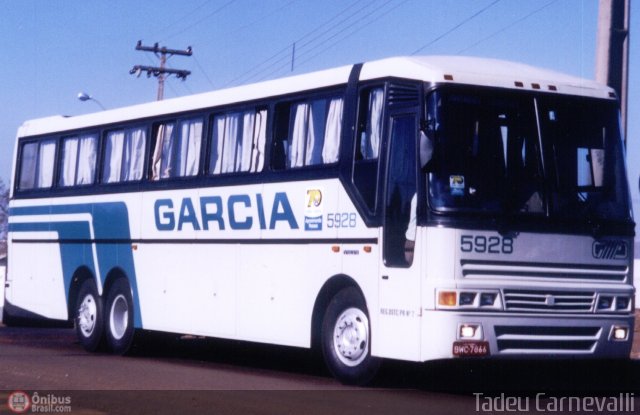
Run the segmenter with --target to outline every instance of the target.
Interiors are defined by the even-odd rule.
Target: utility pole
[[[165,75],[174,75],[178,78],[184,81],[191,72],[187,70],[166,68],[167,54],[170,57],[174,55],[189,56],[193,55],[191,45],[185,50],[170,49],[166,47],[160,47],[158,43],[156,43],[152,46],[143,46],[142,41],[138,41],[135,49],[139,51],[152,52],[160,59],[160,65],[159,67],[136,65],[130,70],[130,74],[135,74],[139,77],[142,72],[146,72],[148,78],[152,75],[158,78],[158,84],[157,101],[163,100]]]
[[[627,112],[628,89],[629,35],[630,4],[629,0],[599,0],[598,26],[596,50],[596,81],[606,84],[615,89],[620,100],[623,132],[626,145],[627,129]]]

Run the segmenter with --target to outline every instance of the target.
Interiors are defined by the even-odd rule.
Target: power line
[[[437,37],[419,48],[410,54],[415,55],[423,50],[428,47],[434,44],[443,38],[456,30],[465,24],[474,19],[501,1],[502,0],[494,0],[494,1],[480,10],[469,17],[465,19],[453,27]]]
[[[158,33],[159,34],[167,32],[169,29],[175,26],[179,23],[188,18],[195,13],[201,9],[206,5],[212,1],[213,0],[206,0],[188,12],[184,14],[179,18],[170,23],[162,28]]]
[[[366,3],[365,6],[350,14],[341,20],[325,29],[318,35],[300,45],[297,49],[302,49],[328,34],[334,29],[347,22],[348,26],[340,30],[338,34],[351,27],[352,27],[348,20],[357,15],[369,7],[372,3]],[[266,68],[265,68],[263,72],[275,66],[279,67],[265,75],[257,74],[247,79],[248,81],[254,78],[261,80],[269,77],[273,74],[279,72],[281,67],[288,64],[289,58],[289,53],[270,65]],[[309,32],[294,42],[296,44],[307,38],[325,26],[325,24],[331,21],[336,17],[348,10],[351,6],[345,9],[333,18],[329,19],[326,23]],[[332,39],[336,35],[334,35],[322,42],[320,46],[328,40]],[[308,52],[303,51],[299,56],[303,55]],[[385,4],[386,4],[393,0],[387,0]],[[316,48],[319,46],[314,46],[312,50]],[[279,63],[283,61],[283,65]],[[352,6],[356,4],[358,3],[353,3]],[[378,9],[373,10],[377,11]]]
[[[253,74],[255,72],[263,72],[279,64],[283,61],[288,61],[290,54],[289,56],[290,45],[282,49],[264,61],[254,67],[248,71],[233,79],[226,85],[228,85],[240,80],[247,81],[261,74]],[[312,30],[308,32],[300,38],[293,42],[300,42],[319,30],[326,26],[326,24],[330,22],[344,13],[356,5],[361,0],[358,0],[340,11],[336,15],[331,17],[331,18]],[[264,69],[260,68],[270,62]],[[278,56],[282,56],[277,60]],[[275,58],[276,61],[272,62]],[[247,76],[252,73],[253,75]]]
[[[263,15],[259,18],[252,21],[231,31],[227,32],[227,34],[234,34],[244,30],[256,24],[265,20],[275,14],[286,8],[298,0],[291,0],[283,5],[273,10],[269,13]]]
[[[238,0],[231,0],[226,3],[194,22],[184,27],[184,28],[174,32],[165,37],[166,39],[170,39],[179,35],[195,27],[204,21],[208,19],[218,13],[224,9],[228,6],[237,1]]]
[[[326,34],[330,32],[335,28],[341,25],[346,22],[351,18],[355,16],[370,6],[374,2],[368,3],[363,7],[359,9],[342,19],[327,28],[318,35],[302,44],[301,49],[312,43]],[[308,33],[304,36],[295,42],[300,42],[311,35],[313,33],[317,31],[325,25],[323,24],[317,28],[313,31]],[[349,7],[339,14],[341,14],[350,8]],[[357,2],[352,4],[352,6],[358,3]],[[390,0],[387,0],[387,4]],[[329,20],[330,22],[333,18]],[[337,17],[338,15],[334,16]]]
[[[284,53],[287,53],[286,58],[288,58],[288,52],[290,49],[290,45],[288,45],[257,65],[233,79],[225,84],[225,87],[236,82],[244,78],[249,74],[254,72],[258,70],[261,66],[266,64]],[[254,76],[252,76],[246,79],[250,79]],[[281,60],[281,59],[277,61],[279,62]],[[270,65],[268,68],[272,66]]]
[[[202,73],[206,79],[209,83],[212,88],[215,88],[214,82],[210,79],[205,69],[200,63],[194,54],[193,58],[196,63],[196,64],[200,69]]]
[[[303,65],[308,62],[314,59],[332,47],[368,27],[373,23],[379,20],[409,1],[410,0],[404,0],[395,4],[395,6],[385,11],[381,14],[369,20],[365,20],[378,11],[388,5],[391,1],[386,2],[381,6],[370,13],[364,16],[360,23],[359,27],[356,25],[345,28],[332,36],[319,45],[315,46],[301,55],[308,54],[313,51],[326,44],[330,40],[335,38],[346,31],[352,29],[347,35],[341,37],[321,50],[317,53],[299,63],[299,65]]]
[[[318,44],[300,54],[301,55],[308,55],[315,50],[322,48],[321,50],[298,63],[299,67],[314,59],[337,44],[354,35],[360,31],[368,27],[373,23],[379,20],[401,6],[409,0],[405,0],[397,4],[377,16],[372,16],[392,2],[388,1],[365,15],[354,25],[350,25],[343,28]],[[260,78],[263,79],[267,78],[279,72],[282,68],[281,67]],[[328,45],[328,42],[336,38],[338,39]],[[341,36],[340,35],[348,31],[347,35]]]
[[[261,75],[253,72],[263,72],[283,62],[288,62],[290,57],[289,53],[291,46],[291,42],[288,45],[254,67],[233,79],[225,85],[229,85],[241,80],[247,81]],[[359,0],[340,10],[339,12],[313,29],[293,42],[299,43],[306,39],[310,36],[324,28],[330,23],[341,16],[360,2],[362,0]],[[357,10],[355,13],[348,16],[351,17],[369,6],[368,4]],[[268,65],[267,66],[263,68],[264,65]]]
[[[560,0],[552,0],[541,7],[516,20],[493,33],[489,35],[458,51],[457,54],[460,54],[470,49],[471,49],[479,44],[484,42],[489,39],[494,37],[501,33],[522,22],[532,16],[538,13],[547,8],[553,4],[558,2]]]
[[[319,48],[322,48],[319,52],[298,63],[299,67],[312,60],[337,44],[352,36],[356,33],[367,27],[372,23],[382,18],[408,1],[406,0],[396,4],[395,6],[385,11],[381,14],[370,19],[370,17],[391,3],[391,0],[388,0],[380,6],[376,8],[360,18],[356,24],[347,26],[335,33],[328,38],[299,54],[299,57],[306,56]],[[279,72],[282,68],[281,67],[263,76],[261,79],[265,79]],[[327,45],[327,43],[338,37],[339,38],[333,42]],[[349,31],[345,36],[339,37],[343,33]],[[328,45],[323,48],[322,47]]]

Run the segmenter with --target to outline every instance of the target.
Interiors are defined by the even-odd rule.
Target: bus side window
[[[338,160],[341,130],[342,126],[343,97],[333,97],[278,104],[276,108],[276,115],[275,138],[273,148],[272,165],[274,169],[296,168],[315,165],[336,163]]]
[[[261,108],[238,112],[217,115],[213,117],[213,125],[210,140],[209,174],[218,174],[240,172],[260,172],[264,165],[264,150],[266,138],[267,109]]]
[[[98,138],[98,134],[87,134],[83,135],[63,138],[62,145],[60,162],[59,185],[63,187],[69,186],[93,184],[95,179],[96,162],[97,156]]]
[[[144,169],[144,159],[146,140],[146,129],[142,127],[131,128],[116,130],[108,132],[105,142],[104,155],[104,163],[102,173],[102,183],[111,183],[142,180]]]
[[[203,118],[194,118],[175,122],[162,123],[157,127],[155,144],[152,157],[151,167],[153,180],[163,179],[173,177],[195,176],[199,170],[203,124]]]
[[[48,139],[43,141],[27,143],[22,146],[19,185],[19,190],[38,189],[50,188],[53,183],[53,178],[55,161],[56,143],[55,139]]]
[[[360,94],[358,120],[358,127],[356,139],[356,147],[354,157],[353,182],[370,211],[375,211],[375,207],[377,192],[378,161],[382,135],[384,100],[384,91],[382,86],[362,90]]]

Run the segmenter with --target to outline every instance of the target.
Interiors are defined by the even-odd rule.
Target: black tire
[[[364,299],[358,290],[354,287],[346,287],[340,291],[333,297],[326,310],[322,324],[321,339],[322,352],[324,357],[325,363],[335,378],[345,384],[358,385],[364,385],[371,381],[380,367],[381,359],[371,356],[371,333],[368,313]]]
[[[123,278],[119,278],[113,284],[108,292],[105,310],[105,328],[107,344],[111,352],[122,355],[127,354],[132,348],[135,333],[134,324],[134,309],[130,286],[127,280]]]
[[[103,348],[104,344],[104,316],[103,301],[98,293],[95,282],[91,279],[87,279],[81,284],[74,310],[74,323],[77,337],[84,349],[90,352],[94,352]]]

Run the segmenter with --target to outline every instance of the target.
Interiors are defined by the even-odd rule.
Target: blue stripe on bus
[[[9,213],[11,217],[40,215],[91,214],[94,235],[92,239],[88,222],[79,220],[59,222],[53,217],[47,222],[25,223],[9,223],[9,232],[43,232],[52,231],[58,233],[58,238],[64,240],[86,240],[88,243],[59,243],[62,263],[65,294],[67,304],[70,285],[73,274],[80,266],[86,266],[97,276],[90,240],[131,240],[127,206],[123,202],[104,203],[48,206],[20,207],[10,208]],[[128,276],[134,300],[134,326],[142,329],[142,324],[136,275],[132,249],[130,243],[97,243],[96,245],[97,262],[100,273],[99,277],[103,287],[106,280],[107,272],[115,268],[119,268]]]

